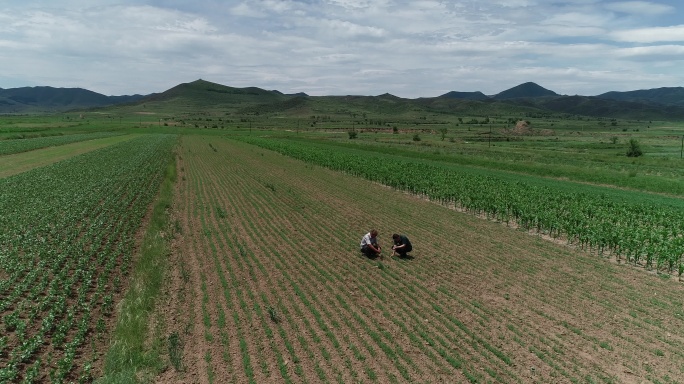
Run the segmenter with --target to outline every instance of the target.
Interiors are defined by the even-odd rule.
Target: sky
[[[288,93],[304,92],[312,96],[333,95],[377,95],[388,93],[405,98],[434,97],[452,91],[494,94],[529,81],[561,94],[593,96],[606,92],[684,86],[684,2],[678,0],[620,1],[594,0],[476,0],[454,1],[357,0],[253,0],[249,1],[213,0],[4,0],[0,2],[0,88],[42,86],[83,88],[107,95],[126,95],[162,92],[181,83],[202,79],[233,87],[256,87]]]

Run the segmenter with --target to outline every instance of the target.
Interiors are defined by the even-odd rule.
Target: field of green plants
[[[150,205],[158,192],[160,181],[169,162],[176,137],[170,135],[148,135],[97,150],[56,163],[0,179],[0,309],[2,320],[0,341],[0,382],[90,382],[94,362],[100,354],[93,348],[102,335],[106,335],[115,313],[116,299],[127,285],[127,277],[135,256],[135,236]]]
[[[684,187],[681,155],[684,129],[679,123],[541,115],[501,116],[404,114],[398,117],[352,109],[293,117],[263,110],[245,116],[219,110],[178,114],[152,108],[144,113],[103,113],[0,117],[0,382],[94,382],[112,383],[136,381],[221,383],[226,382],[486,382],[675,383],[684,373],[684,311],[680,279],[684,273]],[[388,246],[392,232],[406,233],[416,246],[412,258],[367,259],[358,254],[358,242],[373,227],[381,232],[381,245]],[[152,267],[165,283],[159,298],[125,296],[155,283],[137,274],[146,249],[145,230],[169,247]],[[171,163],[179,169],[170,200],[157,207],[164,221],[160,227],[146,222]],[[637,140],[645,155],[627,157],[629,140]],[[134,323],[146,336],[125,329]]]

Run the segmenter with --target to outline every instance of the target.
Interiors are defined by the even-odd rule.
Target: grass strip
[[[168,211],[172,204],[173,188],[177,177],[175,155],[169,159],[165,176],[160,189],[160,193],[153,209],[149,223],[140,248],[140,256],[133,270],[128,291],[120,304],[118,319],[105,360],[104,375],[95,382],[99,384],[120,383],[136,383],[144,381],[157,373],[163,365],[160,356],[163,345],[155,343],[150,348],[146,347],[149,315],[153,312],[154,303],[162,288],[167,259],[170,249],[168,242],[169,237],[163,235],[171,225]]]

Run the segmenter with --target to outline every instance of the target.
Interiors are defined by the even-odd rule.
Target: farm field
[[[50,164],[117,143],[131,139],[134,135],[107,135],[103,138],[91,137],[89,136],[81,136],[79,141],[47,147],[40,147],[18,152],[3,156],[3,160],[0,166],[0,178],[18,174],[28,170]],[[0,148],[3,148],[4,142],[0,142]],[[34,140],[42,140],[40,139],[31,139]]]
[[[343,109],[331,100],[328,111],[285,116],[257,108],[243,114],[234,109],[190,110],[184,113],[163,105],[49,116],[0,116],[0,382],[196,383],[329,382],[494,382],[677,383],[684,372],[682,291],[684,210],[681,158],[684,148],[681,123],[529,114],[522,116],[461,116],[410,111],[398,116]],[[370,260],[359,255],[358,242],[371,227],[377,228],[386,251],[393,231],[408,234],[415,246],[412,259]],[[640,142],[646,155],[632,159],[624,154],[632,137]],[[531,126],[519,133],[513,122],[524,118]],[[154,299],[163,280],[165,293]]]
[[[183,135],[178,152],[178,183],[171,215],[173,237],[168,280],[154,316],[154,335],[167,345],[163,357],[168,365],[155,382],[223,383],[304,382],[499,382],[503,383],[594,382],[600,383],[677,382],[684,372],[684,313],[681,283],[633,267],[611,263],[602,258],[501,224],[478,218],[372,182],[295,160],[265,149],[217,136]],[[358,242],[371,227],[378,229],[386,257],[372,261],[358,254]],[[413,258],[404,260],[390,257],[388,250],[391,232],[406,233],[414,244]]]
[[[115,310],[126,287],[136,251],[136,236],[150,205],[157,195],[177,137],[171,135],[146,135],[135,138],[127,137],[110,138],[56,147],[57,152],[50,149],[31,151],[37,160],[23,172],[0,179],[0,313],[2,320],[0,336],[0,383],[76,382],[91,382],[98,373],[103,349],[107,345],[108,329],[116,319]],[[79,156],[67,149],[81,148]]]

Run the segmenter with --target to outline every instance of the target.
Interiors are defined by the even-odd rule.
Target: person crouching
[[[412,245],[409,239],[404,235],[396,234],[396,233],[392,235],[393,242],[394,244],[392,248],[394,252],[399,255],[399,257],[403,258],[407,257],[408,252],[412,251]]]
[[[381,248],[378,243],[377,239],[378,231],[374,229],[362,237],[360,245],[360,252],[370,258],[374,258],[381,255]]]

